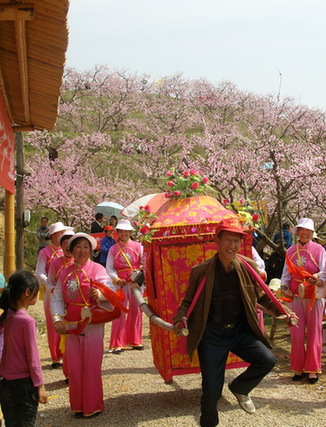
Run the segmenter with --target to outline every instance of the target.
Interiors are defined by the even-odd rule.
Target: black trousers
[[[251,365],[232,382],[232,390],[236,393],[247,395],[275,366],[276,360],[272,352],[254,335],[246,324],[240,324],[233,328],[225,328],[217,325],[213,322],[208,322],[205,331],[204,335],[198,347],[198,353],[202,376],[202,389],[200,427],[215,427],[218,423],[217,402],[221,396],[224,383],[225,367],[229,351],[232,352]]]
[[[34,386],[30,377],[26,378],[7,381],[3,378],[0,382],[0,402],[5,421],[5,425],[8,427],[35,427],[38,405],[38,395],[37,388]]]

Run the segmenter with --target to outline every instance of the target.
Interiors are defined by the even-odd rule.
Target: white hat
[[[88,234],[81,232],[79,232],[75,234],[69,239],[68,246],[69,244],[69,249],[71,249],[71,245],[73,241],[79,238],[84,238],[88,240],[90,242],[91,246],[92,249],[95,250],[97,246],[97,242],[95,238],[92,236]]]
[[[129,220],[125,219],[120,219],[117,224],[116,226],[116,230],[125,230],[130,231],[134,230],[134,229],[131,224]]]
[[[311,231],[315,231],[314,228],[314,223],[312,219],[308,218],[301,218],[300,220],[299,218],[297,225],[293,227],[291,231],[294,233],[297,233],[297,229],[299,228],[303,228],[307,229]]]
[[[281,280],[278,278],[272,278],[269,283],[269,285],[268,285],[270,289],[274,291],[278,291],[281,285]]]
[[[325,240],[318,236],[316,232],[315,233],[314,231],[313,236],[312,238],[318,243],[322,245],[325,245]]]
[[[60,231],[71,230],[73,230],[73,227],[63,226],[65,225],[61,222],[57,222],[53,224],[49,227],[49,235],[55,234],[56,233]]]
[[[76,234],[75,233],[73,230],[65,230],[61,236],[60,236],[58,240],[59,240],[59,244],[61,245],[61,242],[64,236],[68,236],[70,237]]]

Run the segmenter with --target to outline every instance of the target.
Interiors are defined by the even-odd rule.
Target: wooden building
[[[0,0],[0,185],[5,188],[5,261],[4,270],[7,277],[15,268],[15,234],[14,230],[15,192],[15,141],[20,132],[36,130],[51,130],[55,124],[68,40],[67,16],[69,5],[69,0],[38,0],[30,1]]]

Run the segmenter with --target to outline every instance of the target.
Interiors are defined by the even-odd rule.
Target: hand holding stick
[[[176,323],[174,326],[174,332],[179,336],[187,336],[189,335],[189,331],[187,325],[187,321],[186,317],[183,317],[181,322]]]

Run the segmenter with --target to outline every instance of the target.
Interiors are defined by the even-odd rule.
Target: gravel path
[[[148,321],[144,317],[144,351],[127,350],[120,355],[105,353],[103,363],[103,377],[105,410],[98,418],[76,420],[71,413],[69,407],[68,389],[61,370],[51,370],[44,330],[42,303],[38,302],[35,307],[31,307],[29,311],[39,322],[39,345],[47,391],[51,397],[48,405],[39,405],[37,427],[55,427],[88,425],[118,427],[145,427],[198,426],[201,378],[199,374],[176,376],[171,384],[165,384],[153,365],[149,334]],[[289,337],[288,328],[279,323],[276,334],[274,351],[278,358],[277,366],[251,394],[256,407],[256,413],[250,416],[239,408],[234,397],[227,389],[227,385],[241,370],[227,370],[226,375],[224,393],[218,405],[220,416],[220,427],[263,427],[267,426],[280,427],[326,427],[326,378],[321,376],[319,382],[313,386],[304,381],[298,384],[292,383],[288,365]],[[109,340],[110,325],[106,325],[106,348]],[[323,366],[326,361],[326,355],[323,355]]]

